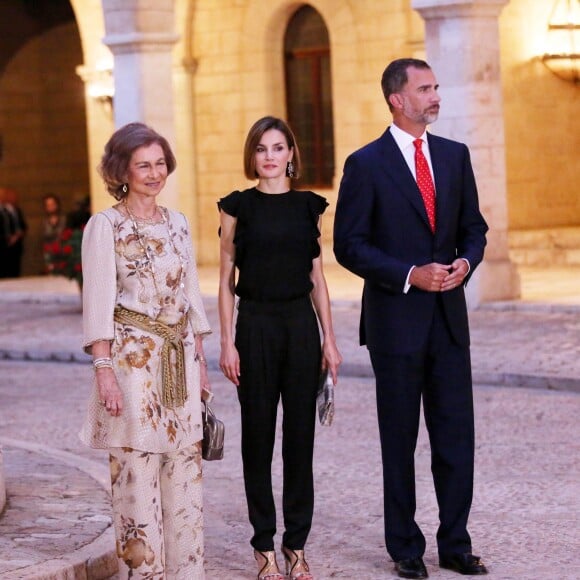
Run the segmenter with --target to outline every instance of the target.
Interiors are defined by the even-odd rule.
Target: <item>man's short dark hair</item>
[[[381,84],[382,90],[390,110],[392,110],[392,106],[389,100],[390,95],[401,91],[408,81],[407,69],[411,67],[418,69],[431,69],[428,63],[422,60],[413,58],[401,58],[393,61],[387,66],[382,75]]]

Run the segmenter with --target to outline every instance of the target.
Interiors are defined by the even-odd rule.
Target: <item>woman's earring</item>
[[[293,178],[294,176],[294,166],[292,161],[290,161],[287,163],[287,167],[286,172],[287,177]]]
[[[124,194],[127,194],[128,190],[128,186],[127,184],[123,184],[121,189]]]

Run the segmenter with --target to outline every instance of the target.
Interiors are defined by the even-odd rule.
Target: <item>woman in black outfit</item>
[[[313,580],[304,557],[304,547],[311,525],[313,510],[313,482],[312,463],[315,425],[316,392],[321,369],[327,368],[335,385],[341,359],[333,332],[328,291],[323,273],[320,243],[320,217],[328,204],[324,198],[311,192],[291,189],[291,180],[300,173],[300,157],[293,133],[284,120],[264,116],[249,130],[244,149],[244,168],[247,179],[259,179],[255,188],[233,192],[219,201],[221,228],[219,306],[221,333],[220,366],[225,376],[237,386],[241,409],[243,469],[249,516],[254,532],[251,542],[259,568],[258,580],[282,580],[274,550],[276,515],[272,490],[271,469],[278,402],[283,405],[283,509],[285,530],[282,540],[282,550],[289,579]],[[233,331],[235,294],[239,297],[235,337]],[[321,348],[318,321],[323,335]],[[235,284],[236,267],[240,274]]]

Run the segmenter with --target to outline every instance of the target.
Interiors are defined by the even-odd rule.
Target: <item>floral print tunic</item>
[[[82,251],[83,273],[83,316],[84,350],[90,353],[92,344],[101,340],[111,340],[111,355],[117,380],[123,395],[123,410],[120,416],[113,418],[99,402],[98,389],[95,381],[89,402],[87,415],[80,434],[81,440],[92,448],[127,447],[153,453],[171,452],[191,445],[202,438],[199,364],[195,359],[194,335],[211,333],[202,303],[195,260],[187,220],[183,214],[163,208],[164,221],[157,223],[133,220],[114,207],[93,215],[84,230]],[[184,406],[170,409],[161,405],[161,350],[164,338],[126,324],[114,322],[114,310],[117,304],[170,325],[177,324],[185,314],[188,322],[184,333],[185,371],[188,396]]]

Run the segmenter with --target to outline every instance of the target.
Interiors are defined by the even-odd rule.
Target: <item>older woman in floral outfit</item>
[[[210,390],[201,340],[210,330],[201,300],[196,265],[187,220],[182,214],[157,205],[157,198],[176,163],[166,139],[142,123],[132,123],[117,130],[106,145],[100,170],[108,190],[119,203],[93,216],[85,228],[82,248],[84,285],[83,300],[84,349],[92,354],[96,380],[80,437],[88,446],[109,450],[114,521],[121,578],[163,578],[191,580],[204,578],[204,556],[201,475],[201,387]]]

